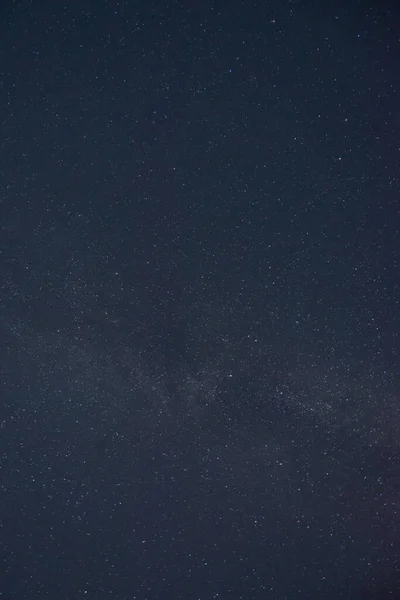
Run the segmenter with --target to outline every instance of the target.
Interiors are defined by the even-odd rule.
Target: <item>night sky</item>
[[[395,599],[400,587],[400,4],[386,0],[180,0],[120,0],[4,0],[1,4],[0,33],[1,172],[0,177],[0,597],[6,600],[244,600]]]

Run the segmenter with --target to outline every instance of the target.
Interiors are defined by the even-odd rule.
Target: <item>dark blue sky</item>
[[[6,599],[231,600],[382,599],[400,589],[399,471],[400,467],[399,176],[399,9],[394,2],[305,0],[170,2],[67,1],[3,2],[0,26],[1,169],[0,306],[0,484],[2,573],[0,595]]]

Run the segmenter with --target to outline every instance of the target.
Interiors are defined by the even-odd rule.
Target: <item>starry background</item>
[[[387,1],[150,1],[72,0],[65,3],[42,1],[2,2],[0,35],[1,133],[0,455],[1,567],[0,594],[5,600],[44,599],[199,600],[393,598],[400,588],[400,505],[399,130],[399,7]]]

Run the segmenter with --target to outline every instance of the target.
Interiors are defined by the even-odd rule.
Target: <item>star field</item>
[[[384,599],[400,594],[400,511],[399,128],[399,7],[393,2],[295,0],[174,2],[72,1],[65,3],[20,1],[4,3],[0,37],[0,59],[2,168],[0,174],[0,499],[1,597],[7,600],[41,599],[200,600]]]

